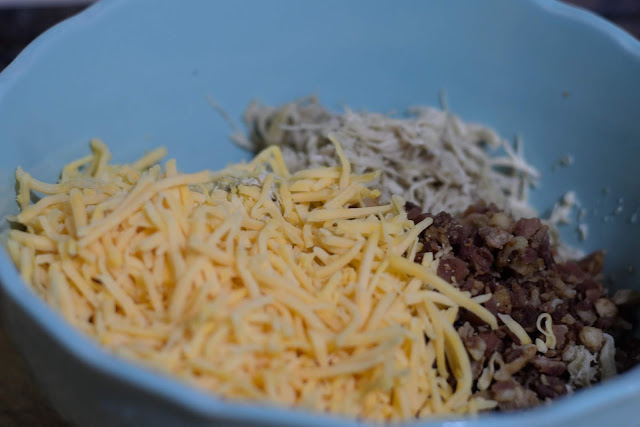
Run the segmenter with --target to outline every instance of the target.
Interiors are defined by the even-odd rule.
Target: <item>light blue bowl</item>
[[[254,97],[274,105],[313,92],[334,108],[341,104],[378,111],[401,110],[416,103],[436,105],[439,92],[445,90],[451,109],[466,119],[487,123],[509,138],[518,133],[525,139],[527,158],[545,174],[532,200],[542,211],[569,189],[575,190],[586,208],[591,237],[581,245],[586,250],[607,248],[607,272],[616,275],[619,284],[640,288],[637,279],[626,272],[629,265],[639,266],[640,224],[629,220],[640,204],[640,44],[629,35],[589,13],[549,0],[316,2],[111,0],[99,3],[40,37],[0,76],[0,191],[11,202],[13,169],[19,164],[42,179],[54,180],[61,164],[86,152],[89,138],[102,137],[113,149],[117,161],[128,161],[153,146],[166,145],[184,169],[216,168],[249,156],[228,142],[229,127],[206,100],[211,96],[236,119]],[[27,289],[4,252],[0,254],[2,319],[52,402],[68,418],[81,425],[301,425],[357,425],[351,421],[258,405],[223,402],[179,383],[113,357],[76,332]],[[640,369],[548,406],[524,413],[448,421],[445,425],[490,426],[637,425],[640,396]],[[572,167],[551,170],[556,160],[570,153],[576,160]],[[623,199],[623,212],[605,219]],[[574,231],[567,229],[564,238],[577,244]]]

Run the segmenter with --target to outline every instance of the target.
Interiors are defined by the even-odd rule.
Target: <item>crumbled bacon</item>
[[[494,206],[481,203],[470,207],[458,219],[444,212],[434,215],[421,213],[416,205],[407,204],[408,217],[415,221],[429,216],[435,221],[420,236],[423,247],[415,259],[420,262],[426,252],[436,253],[444,249],[446,253],[439,261],[437,275],[475,296],[488,293],[493,295],[484,305],[490,312],[507,314],[520,324],[534,342],[539,338],[544,344],[546,337],[537,329],[536,322],[541,313],[550,313],[555,344],[541,353],[534,344],[521,346],[513,333],[505,325],[493,331],[472,313],[461,308],[456,326],[471,359],[473,378],[478,381],[478,395],[497,400],[499,411],[534,406],[548,399],[563,395],[572,390],[571,386],[586,385],[596,377],[595,366],[580,365],[569,356],[580,357],[585,361],[596,360],[604,343],[604,332],[615,338],[617,371],[623,371],[640,362],[640,342],[630,334],[632,324],[621,315],[629,312],[628,305],[640,301],[638,294],[631,291],[619,291],[611,298],[607,297],[602,281],[603,252],[596,252],[578,261],[555,262],[547,228],[538,218],[514,219]],[[493,354],[496,370],[492,377],[484,373]],[[571,372],[579,372],[580,380],[572,381]],[[585,352],[575,351],[581,345]]]

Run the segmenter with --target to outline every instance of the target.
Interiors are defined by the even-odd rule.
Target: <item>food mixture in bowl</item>
[[[504,322],[496,332],[475,323],[476,317],[462,312],[455,324],[472,360],[476,394],[495,400],[501,410],[531,407],[625,371],[640,363],[640,341],[634,337],[634,313],[640,300],[637,292],[622,289],[609,296],[603,285],[604,250],[585,256],[559,241],[556,225],[558,214],[546,221],[538,219],[535,209],[528,204],[528,189],[540,175],[522,156],[521,145],[514,149],[491,129],[474,123],[466,123],[448,112],[426,107],[412,108],[408,117],[391,117],[376,113],[346,111],[341,114],[331,113],[312,97],[274,108],[254,102],[244,113],[250,136],[236,135],[236,142],[255,150],[274,145],[282,147],[285,158],[294,169],[328,164],[334,152],[327,135],[338,135],[357,172],[383,171],[379,182],[388,193],[401,194],[407,201],[408,217],[417,222],[433,217],[434,223],[420,235],[421,248],[414,260],[420,264],[425,256],[438,260],[437,275],[473,295],[493,295],[483,305]]]
[[[627,311],[633,294],[628,291],[619,291],[609,297],[602,283],[603,252],[597,252],[578,260],[556,262],[550,243],[548,229],[538,218],[522,218],[518,220],[491,205],[479,203],[471,206],[456,218],[442,211],[436,215],[422,214],[416,205],[407,204],[408,217],[416,222],[431,217],[434,222],[421,236],[422,249],[416,255],[415,261],[439,255],[438,275],[474,295],[492,294],[484,305],[505,324],[494,331],[487,328],[471,313],[462,312],[455,325],[472,360],[477,395],[488,397],[498,402],[499,410],[531,407],[625,371],[637,363],[640,347],[632,335],[631,314]],[[621,310],[627,310],[626,316],[621,315]]]
[[[609,297],[602,285],[600,252],[575,262],[560,258],[545,226],[526,204],[526,190],[537,172],[490,131],[433,110],[421,110],[416,119],[389,119],[379,115],[332,115],[314,103],[262,110],[256,105],[248,113],[251,135],[242,141],[261,150],[252,161],[215,172],[180,173],[173,159],[161,168],[162,148],[131,164],[112,165],[107,145],[94,139],[91,154],[65,166],[56,185],[42,182],[17,168],[19,214],[13,218],[6,247],[25,281],[72,324],[114,353],[158,369],[224,398],[260,401],[378,421],[398,421],[447,414],[473,414],[488,410],[528,407],[607,378],[639,362],[627,314],[637,295],[623,290]],[[484,143],[503,148],[505,156],[487,156]]]

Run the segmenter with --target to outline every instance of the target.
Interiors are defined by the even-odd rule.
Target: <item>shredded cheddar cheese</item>
[[[518,339],[521,345],[527,345],[533,343],[530,337],[521,325],[514,320],[510,315],[498,313],[498,316],[505,325]]]
[[[545,353],[550,349],[552,350],[556,348],[557,339],[554,332],[552,328],[553,324],[553,321],[549,313],[541,313],[538,317],[536,322],[537,330],[545,336],[545,341],[543,341],[539,338],[536,339],[536,346],[540,352]],[[544,326],[542,325],[544,320]]]
[[[453,325],[460,307],[470,311],[495,328],[497,319],[481,305],[487,298],[474,298],[436,276],[433,257],[418,265],[406,258],[418,250],[418,235],[432,223],[430,217],[417,225],[407,219],[402,200],[395,197],[389,205],[375,205],[380,192],[364,185],[378,175],[353,175],[339,144],[333,139],[341,166],[304,170],[290,174],[277,147],[264,150],[251,163],[234,165],[220,172],[178,173],[175,161],[170,159],[163,170],[157,163],[165,153],[162,148],[129,165],[111,165],[109,149],[96,139],[91,144],[92,154],[64,167],[58,184],[42,183],[19,168],[16,173],[21,213],[11,220],[24,228],[11,230],[7,247],[23,279],[67,320],[115,353],[142,362],[226,398],[259,400],[381,421],[400,420],[452,413],[470,413],[495,406],[495,402],[472,396],[472,369],[467,352]],[[32,191],[43,197],[31,204]]]

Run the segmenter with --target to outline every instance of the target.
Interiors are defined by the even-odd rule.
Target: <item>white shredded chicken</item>
[[[604,333],[604,345],[600,351],[598,359],[600,367],[601,376],[601,380],[605,380],[612,377],[616,375],[617,372],[615,360],[615,342],[613,337],[609,334]]]
[[[328,165],[335,157],[334,148],[327,137],[332,133],[340,141],[355,173],[364,173],[380,169],[382,173],[378,184],[382,191],[382,197],[389,201],[391,194],[397,194],[420,205],[424,211],[435,213],[443,211],[458,215],[471,204],[481,201],[492,203],[518,217],[534,217],[537,213],[528,203],[528,190],[539,176],[538,170],[526,163],[522,155],[522,145],[518,142],[515,148],[486,126],[465,122],[449,112],[427,107],[412,108],[407,117],[398,118],[376,113],[346,111],[342,114],[331,113],[314,98],[307,98],[278,108],[253,103],[245,113],[245,119],[250,131],[249,137],[239,133],[233,137],[237,143],[253,151],[257,151],[269,145],[281,145],[287,163],[293,170]]]
[[[584,387],[588,386],[595,381],[597,375],[599,370],[597,364],[597,356],[593,354],[582,345],[572,345],[567,347],[563,353],[562,357],[564,361],[568,362],[567,369],[570,375],[570,384],[574,387]]]

